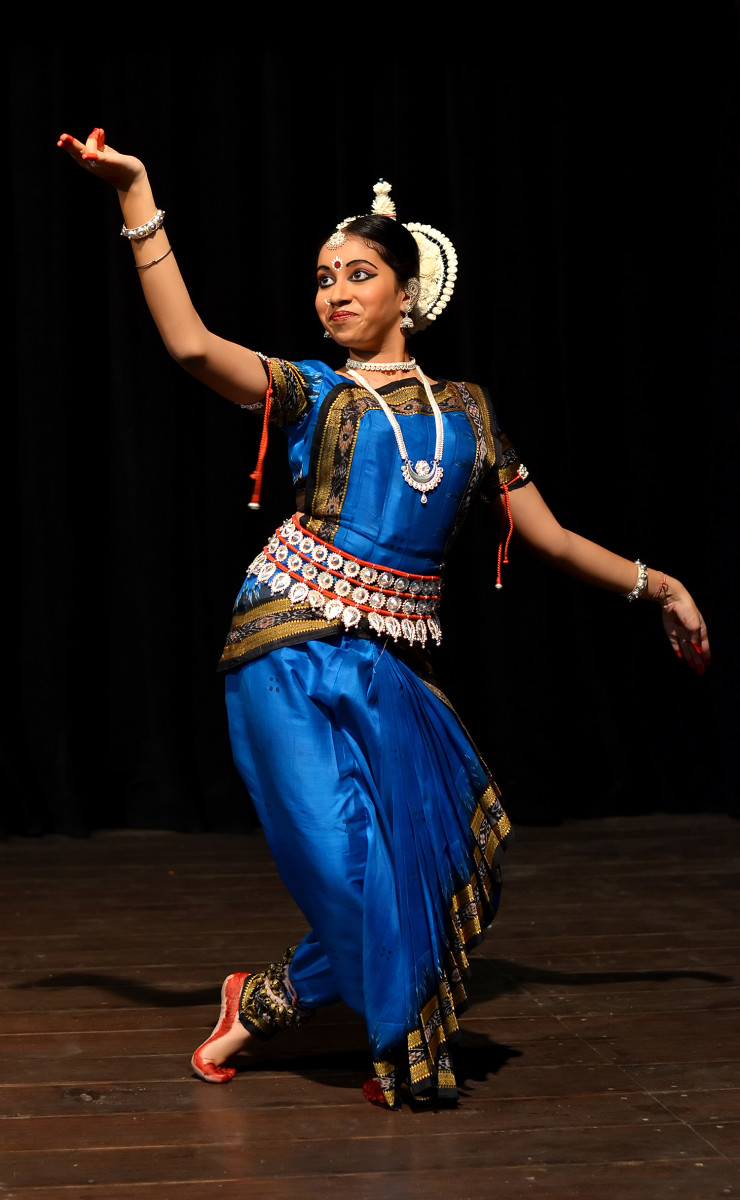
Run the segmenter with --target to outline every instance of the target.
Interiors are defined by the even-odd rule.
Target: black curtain
[[[279,432],[272,434],[262,511],[247,509],[259,423],[194,382],[166,357],[144,307],[114,194],[75,168],[54,144],[62,130],[82,136],[101,123],[114,147],[143,157],[193,299],[207,324],[225,337],[292,359],[329,355],[313,311],[314,250],[339,218],[368,208],[377,177],[390,179],[401,219],[428,221],[449,233],[462,266],[454,303],[414,347],[427,374],[481,381],[492,388],[502,423],[564,525],[678,576],[692,589],[709,622],[716,662],[704,678],[693,677],[669,652],[656,610],[586,588],[545,569],[515,544],[501,593],[493,589],[498,532],[486,510],[474,514],[451,560],[439,673],[519,821],[557,821],[564,816],[737,807],[737,532],[737,36],[732,5],[716,4],[685,18],[668,6],[621,28],[609,12],[563,26],[563,12],[522,10],[486,43],[473,23],[425,48],[408,37],[348,37],[330,22],[317,44],[221,29],[216,50],[192,38],[150,53],[143,37],[124,54],[80,47],[73,57],[18,44],[11,56],[7,154],[11,167],[11,208],[5,252],[14,304],[6,417],[4,580],[5,682],[3,830],[79,834],[105,826],[241,830],[253,821],[249,800],[231,766],[217,661],[245,566],[293,503]]]

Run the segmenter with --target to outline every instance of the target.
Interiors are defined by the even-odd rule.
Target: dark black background
[[[501,593],[492,590],[498,531],[485,510],[475,514],[452,559],[439,672],[519,821],[557,821],[565,815],[737,809],[737,337],[737,33],[732,5],[716,3],[683,15],[668,5],[592,12],[522,6],[488,35],[474,20],[421,34],[413,10],[369,12],[363,31],[350,34],[339,9],[324,9],[315,41],[287,29],[287,14],[211,25],[172,37],[152,18],[137,35],[121,27],[114,49],[84,31],[62,34],[56,47],[20,42],[11,53],[6,147],[12,199],[3,252],[14,313],[10,329],[4,456],[4,830],[77,834],[107,826],[226,829],[249,827],[252,809],[230,763],[217,661],[244,569],[293,500],[278,431],[271,438],[262,511],[246,509],[259,423],[190,379],[164,353],[142,303],[114,194],[76,168],[54,144],[63,129],[83,138],[98,123],[116,148],[144,158],[194,301],[208,325],[222,335],[291,359],[329,355],[313,311],[314,250],[338,219],[369,207],[376,178],[390,179],[401,219],[428,221],[449,233],[462,265],[454,303],[414,347],[427,374],[475,380],[492,387],[502,422],[561,522],[621,553],[676,574],[691,588],[709,623],[716,661],[705,678],[694,677],[670,652],[655,609],[583,587],[544,568],[514,544]]]

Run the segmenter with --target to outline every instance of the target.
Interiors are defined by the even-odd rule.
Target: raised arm
[[[641,574],[636,564],[561,526],[533,484],[529,483],[524,487],[510,491],[509,502],[515,530],[519,538],[538,556],[557,568],[595,586],[628,596],[637,591],[639,598],[651,599],[660,605],[665,630],[674,652],[700,674],[710,662],[710,650],[705,623],[692,597],[680,581],[652,568],[646,570],[646,583],[642,585]]]
[[[265,395],[266,380],[261,361],[253,351],[218,337],[206,328],[193,305],[179,270],[164,227],[160,225],[153,233],[129,239],[146,301],[165,345],[171,356],[195,377],[229,400],[244,404],[255,404]],[[116,187],[125,226],[133,231],[151,220],[157,209],[143,162],[133,157],[119,154],[106,143],[103,129],[95,128],[84,143],[65,133],[57,143],[81,168]]]

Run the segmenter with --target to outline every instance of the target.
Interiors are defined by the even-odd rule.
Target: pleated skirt
[[[403,1083],[418,1097],[454,1099],[457,1091],[449,1047],[458,1035],[457,1015],[467,1006],[463,981],[468,965],[467,952],[495,915],[500,889],[499,857],[511,831],[495,786],[451,707],[439,690],[425,683],[383,642],[344,635],[275,649],[226,675],[227,710],[234,759],[255,805],[281,877],[312,928],[294,952],[289,977],[302,1007],[317,1008],[342,1000],[364,1016],[375,1067],[389,1105],[396,1108]]]

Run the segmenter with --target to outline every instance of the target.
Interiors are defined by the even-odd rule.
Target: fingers
[[[711,659],[706,626],[698,610],[692,605],[691,611],[682,613],[675,608],[666,609],[663,614],[665,628],[674,653],[698,674],[704,674]]]
[[[94,127],[86,140],[86,148],[88,152],[93,155],[100,151],[104,150],[105,144],[105,139],[104,130],[99,127]]]
[[[704,659],[703,650],[701,644],[693,641],[688,638],[680,642],[680,646],[682,653],[682,657],[690,668],[700,675],[704,674],[707,665]]]
[[[105,151],[105,138],[104,129],[95,126],[84,143],[65,132],[61,134],[57,142],[57,146],[65,150],[80,161],[92,166],[101,152]]]
[[[694,647],[697,653],[701,654],[703,662],[707,667],[711,662],[711,652],[706,625],[702,618],[699,631],[693,643]]]
[[[87,143],[83,143],[69,134],[63,133],[58,140],[57,145],[63,149],[81,165],[87,165],[87,161],[97,157],[97,150],[93,151],[88,148],[90,145],[90,138]],[[91,161],[89,165],[93,165]]]
[[[73,136],[66,133],[62,133],[57,143],[57,145],[71,153],[81,154],[85,149],[85,145],[77,140]]]
[[[690,666],[700,674],[704,673],[711,660],[709,643],[706,626],[700,613],[696,612],[697,619],[696,623],[686,623],[686,632],[690,653],[685,656]]]
[[[699,674],[703,674],[711,660],[705,624],[700,620],[699,628],[695,630],[685,627],[679,631],[677,641],[679,657],[683,658],[689,667]]]
[[[95,127],[88,136],[85,146],[85,150],[81,155],[82,160],[91,168],[96,168],[99,155],[104,149],[105,145],[104,130],[99,127]]]

